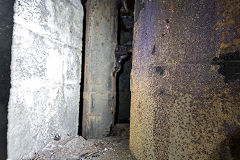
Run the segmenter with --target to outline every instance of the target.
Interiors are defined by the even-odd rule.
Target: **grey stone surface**
[[[83,18],[83,9],[80,0],[61,0],[57,1],[51,0],[16,0],[14,10],[15,9],[12,51],[11,76],[11,88],[9,104],[9,113],[8,118],[9,122],[8,129],[8,159],[14,159],[27,158],[47,145],[48,142],[57,134],[62,136],[71,135],[77,135],[78,127],[80,89],[81,69],[82,30]]]
[[[114,55],[115,49],[117,42],[117,0],[93,0],[87,1],[86,10],[87,10],[86,19],[87,24],[86,29],[86,48],[85,63],[84,86],[83,121],[83,136],[86,138],[98,138],[106,136],[109,134],[111,126],[113,122],[113,117],[115,105],[115,79],[112,74],[114,67]]]

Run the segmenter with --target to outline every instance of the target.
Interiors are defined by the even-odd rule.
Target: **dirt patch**
[[[35,154],[32,159],[35,160],[45,160],[49,159],[56,160],[107,160],[135,160],[135,159],[132,155],[129,149],[129,145],[128,141],[130,141],[126,138],[120,137],[109,137],[99,140],[92,139],[90,140],[86,140],[82,137],[76,136],[78,137],[67,137],[61,140],[57,141],[55,141],[46,146],[42,151]]]

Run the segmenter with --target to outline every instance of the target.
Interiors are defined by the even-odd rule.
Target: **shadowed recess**
[[[233,159],[234,160],[239,160],[240,158],[240,131],[237,132],[237,133],[232,136],[231,137],[229,143],[231,155]]]
[[[0,159],[6,159],[7,157],[7,113],[8,107],[7,109],[8,104],[10,87],[10,75],[11,53],[12,37],[13,27],[13,10],[14,0],[1,0],[0,3],[0,56],[1,54],[0,63]]]
[[[212,61],[212,64],[214,65],[218,65],[221,67],[218,69],[218,73],[223,75],[224,76],[224,80],[227,84],[227,82],[232,82],[240,79],[240,53],[239,51],[235,51],[237,52],[225,54],[221,54],[219,57],[215,57]]]

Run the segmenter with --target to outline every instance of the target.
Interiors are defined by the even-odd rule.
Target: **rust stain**
[[[238,0],[226,0],[224,1],[217,1],[217,13],[220,18],[219,19],[217,22],[216,26],[216,30],[221,32],[222,36],[221,39],[220,46],[217,52],[217,56],[221,55],[219,54],[224,54],[237,51],[238,49],[239,51],[240,41],[240,32],[239,34],[240,26],[240,19],[239,21],[240,13],[240,1]]]
[[[174,12],[174,9],[175,7],[173,2],[171,2],[170,8],[171,12]]]
[[[144,10],[140,12],[139,18],[135,25],[134,33],[133,65],[131,74],[132,78],[131,94],[132,93],[131,105],[130,148],[134,155],[139,159],[171,160],[176,159],[203,160],[207,160],[211,159],[216,160],[225,159],[230,156],[234,157],[232,150],[231,138],[236,132],[240,131],[240,85],[239,81],[233,82],[226,84],[223,76],[218,73],[218,67],[210,64],[211,59],[224,53],[234,52],[240,47],[238,36],[231,38],[233,31],[239,34],[239,0],[207,1],[202,0],[194,3],[190,0],[183,3],[176,0],[172,1],[148,1]],[[170,17],[170,21],[168,31],[164,30],[166,23],[166,19]],[[158,68],[153,69],[153,66],[161,66],[161,70]],[[154,13],[150,20],[148,17],[150,13]],[[154,45],[156,46],[154,54],[152,54]],[[172,10],[172,4],[174,4],[174,13]],[[159,74],[162,69],[164,70],[163,74]],[[163,32],[167,34],[162,38]],[[153,32],[152,36],[149,31]]]
[[[84,86],[83,113],[83,122],[82,133],[85,138],[100,138],[109,135],[111,126],[114,122],[115,102],[115,78],[111,76],[111,70],[113,66],[112,62],[114,61],[114,54],[113,54],[117,40],[117,0],[97,0],[95,1],[87,1],[86,8],[87,12],[86,17],[86,42],[85,61]]]

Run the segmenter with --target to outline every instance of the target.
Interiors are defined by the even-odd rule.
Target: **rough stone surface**
[[[7,157],[7,109],[10,91],[10,75],[11,53],[12,36],[13,24],[13,10],[14,0],[1,0],[0,3],[0,56],[1,54],[0,63],[0,159],[6,159]]]
[[[82,32],[83,10],[80,0],[62,0],[58,1],[50,0],[16,0],[14,8],[14,23],[12,52],[11,75],[11,88],[9,105],[8,126],[8,159],[16,159],[25,158],[42,148],[56,135],[64,136],[65,135],[77,135],[78,130],[79,104],[80,91],[81,67]]]
[[[240,132],[240,91],[240,83],[239,79],[226,83],[225,78],[218,71],[219,66],[211,64],[213,59],[223,54],[234,53],[239,49],[239,39],[240,33],[239,18],[240,14],[239,5],[239,0],[227,1],[229,0],[214,1],[210,0],[202,1],[191,0],[183,1],[136,0],[136,5],[135,18],[134,45],[131,94],[132,93],[131,105],[130,148],[134,155],[139,159],[184,160],[202,160],[239,159],[239,144],[236,143]]]
[[[84,81],[83,124],[83,136],[86,138],[98,138],[103,137],[109,135],[110,129],[112,125],[113,121],[113,117],[115,106],[115,96],[116,92],[115,87],[115,77],[111,76],[114,68],[114,55],[117,42],[117,0],[92,0],[87,2],[86,7],[86,35],[85,66]]]

